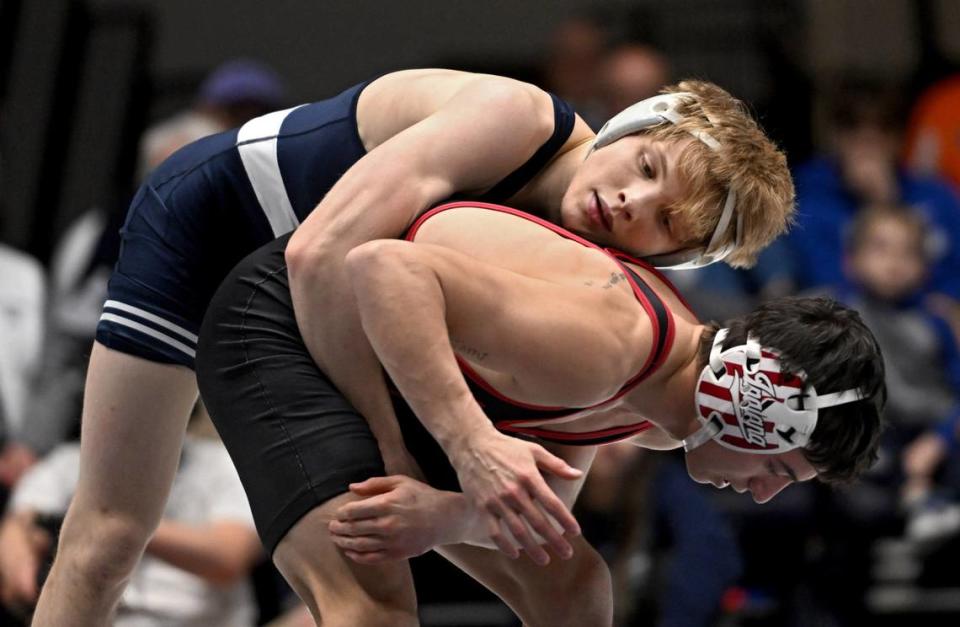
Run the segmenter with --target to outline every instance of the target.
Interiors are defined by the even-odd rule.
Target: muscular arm
[[[500,544],[491,538],[490,531],[484,521],[484,512],[473,504],[463,493],[438,490],[408,477],[393,476],[373,478],[351,487],[352,492],[362,499],[341,506],[330,525],[331,538],[349,557],[363,564],[413,557],[434,548],[456,544],[467,544],[495,550]],[[547,444],[550,451],[586,474],[596,452],[596,447],[578,447]],[[572,507],[583,484],[583,479],[572,481],[558,481],[548,477],[548,481],[568,508]],[[520,549],[505,529],[500,540]],[[540,554],[530,556],[543,565],[546,553],[540,546]],[[533,534],[539,545],[548,544],[548,540]],[[569,557],[571,553],[560,551],[561,557]]]
[[[485,263],[461,253],[433,245],[384,240],[360,246],[348,255],[347,262],[364,328],[381,362],[422,422],[448,454],[466,494],[487,516],[488,533],[505,553],[516,555],[516,550],[503,536],[504,527],[529,551],[541,551],[530,530],[549,540],[561,554],[569,549],[545,517],[552,516],[568,533],[580,533],[567,507],[545,483],[541,469],[568,481],[582,477],[581,473],[537,445],[505,436],[496,431],[473,397],[454,358],[450,335],[490,356],[490,365],[525,383],[530,402],[555,405],[586,406],[609,397],[635,368],[633,352],[624,350],[623,318],[606,306],[617,296],[608,291],[533,278]]]
[[[356,408],[368,419],[390,470],[397,460],[395,453],[404,449],[379,366],[361,328],[352,293],[343,269],[344,255],[356,245],[375,239],[398,237],[420,212],[458,190],[480,189],[489,186],[523,163],[549,134],[553,124],[548,97],[531,87],[494,77],[478,77],[467,82],[440,109],[377,146],[346,173],[293,235],[286,251],[292,297],[299,326],[309,352]]]

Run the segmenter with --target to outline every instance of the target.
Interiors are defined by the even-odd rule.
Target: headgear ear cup
[[[804,373],[790,374],[783,372],[777,352],[761,346],[755,338],[748,336],[746,343],[722,351],[722,344],[729,330],[721,328],[715,336],[708,363],[703,369],[698,380],[695,395],[701,428],[684,440],[684,448],[688,453],[712,439],[722,446],[736,451],[766,454],[777,454],[806,446],[816,426],[819,409],[860,400],[867,397],[861,388],[819,395]]]
[[[597,149],[606,146],[623,137],[665,122],[679,124],[684,117],[676,111],[686,98],[696,98],[687,91],[654,96],[632,105],[607,121],[598,133],[588,155]],[[721,247],[719,245],[733,217],[736,203],[736,191],[731,187],[728,191],[717,225],[706,247],[663,255],[651,256],[645,260],[660,269],[696,269],[722,260],[740,245],[743,225],[742,216],[738,211],[736,236],[734,242]],[[720,150],[721,144],[706,131],[695,131],[690,134],[713,150]]]

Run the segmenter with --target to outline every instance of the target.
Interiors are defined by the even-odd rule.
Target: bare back
[[[520,402],[549,406],[588,407],[607,400],[633,375],[641,370],[654,345],[655,331],[652,320],[638,300],[621,267],[607,253],[565,237],[535,222],[505,213],[483,209],[463,208],[448,210],[428,219],[417,233],[415,241],[454,249],[478,261],[515,273],[518,279],[532,279],[554,286],[554,291],[542,291],[532,282],[528,293],[513,298],[507,293],[501,302],[502,308],[521,307],[532,317],[541,316],[543,325],[555,325],[535,339],[526,327],[502,328],[491,334],[488,311],[484,308],[447,311],[452,342],[460,357],[500,394]],[[633,424],[641,417],[657,415],[664,407],[664,387],[678,370],[690,364],[699,336],[696,319],[679,297],[657,273],[638,266],[630,266],[671,310],[675,329],[669,351],[661,366],[620,400],[549,422],[552,430],[576,432]],[[588,329],[584,335],[562,329],[546,315],[560,309],[560,320],[573,319]],[[571,389],[578,390],[579,398],[572,398]]]

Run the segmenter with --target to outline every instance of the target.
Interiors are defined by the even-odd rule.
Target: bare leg
[[[417,625],[416,600],[411,574],[406,561],[372,565],[360,565],[346,558],[330,540],[328,526],[334,512],[340,505],[357,498],[350,494],[343,494],[314,509],[296,524],[281,541],[273,555],[274,561],[280,571],[308,607],[317,624],[326,627],[403,627]]]
[[[499,552],[467,545],[444,546],[437,549],[439,553],[496,594],[516,612],[525,625],[532,627],[593,626],[611,625],[613,620],[612,584],[609,570],[600,556],[581,536],[569,538],[575,554],[570,560],[553,559],[548,566],[538,566],[524,556],[514,561]]]
[[[187,368],[156,363],[111,350],[95,342],[91,357],[84,395],[81,435],[81,456],[79,484],[62,528],[57,556],[38,602],[33,624],[42,627],[108,625],[109,617],[161,516],[177,469],[185,425],[197,396],[194,373]]]

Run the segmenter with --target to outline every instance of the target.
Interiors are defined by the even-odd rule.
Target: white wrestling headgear
[[[703,426],[683,441],[685,451],[691,451],[712,439],[726,448],[742,452],[775,454],[806,446],[817,424],[818,409],[861,400],[866,396],[861,388],[821,395],[807,382],[805,373],[790,375],[782,372],[778,355],[773,349],[762,348],[756,339],[748,335],[747,344],[721,350],[729,329],[719,329],[713,342],[708,363],[701,372],[696,389],[697,418]]]
[[[623,137],[664,122],[679,124],[684,117],[677,112],[677,108],[682,102],[683,97],[695,97],[687,91],[651,97],[629,107],[608,120],[598,133],[588,155],[598,148],[606,146]],[[735,241],[724,246],[718,246],[733,217],[737,193],[730,187],[718,223],[706,247],[647,257],[645,260],[660,269],[693,269],[705,266],[723,259],[740,245],[742,234],[742,214],[738,214]],[[715,151],[720,149],[720,143],[705,131],[691,131],[691,135]]]

